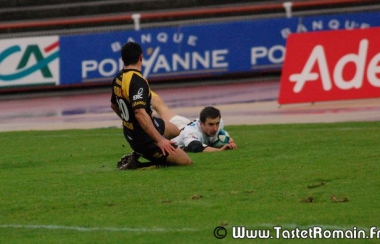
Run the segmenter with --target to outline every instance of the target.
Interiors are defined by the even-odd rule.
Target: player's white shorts
[[[174,124],[175,126],[181,130],[182,129],[188,124],[192,121],[187,118],[182,116],[177,115],[175,116],[174,117],[170,119],[170,122]]]

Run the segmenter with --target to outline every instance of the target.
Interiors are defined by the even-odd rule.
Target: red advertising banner
[[[301,103],[308,102],[355,99],[380,97],[380,28],[369,28],[367,29],[326,31],[297,34],[290,35],[287,40],[285,59],[282,71],[279,96],[278,100],[279,104]]]

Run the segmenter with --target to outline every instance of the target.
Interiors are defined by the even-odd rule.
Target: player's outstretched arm
[[[213,152],[222,151],[226,150],[233,149],[237,148],[235,144],[234,143],[232,144],[228,143],[230,144],[227,144],[223,146],[220,148],[216,148],[209,146],[208,146],[202,151],[205,152]]]

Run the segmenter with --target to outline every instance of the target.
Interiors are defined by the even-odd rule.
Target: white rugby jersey
[[[210,137],[203,133],[200,126],[200,122],[198,118],[197,120],[196,120],[185,127],[184,128],[176,138],[172,139],[172,141],[175,141],[178,146],[183,149],[189,145],[189,143],[195,140],[200,141],[204,146],[209,145],[217,139],[217,136],[220,130],[224,129],[224,123],[222,119],[220,121],[219,127],[217,132],[214,136]]]

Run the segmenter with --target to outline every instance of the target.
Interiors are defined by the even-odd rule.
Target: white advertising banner
[[[0,40],[0,87],[34,86],[59,85],[59,36],[48,36],[46,37],[35,37],[12,39],[6,39]]]

